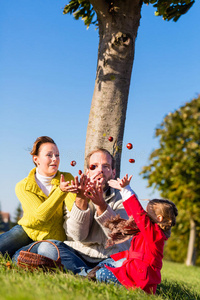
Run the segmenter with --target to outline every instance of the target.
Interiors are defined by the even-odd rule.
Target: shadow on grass
[[[192,287],[190,290],[186,285],[175,282],[170,282],[166,280],[162,280],[164,281],[160,284],[158,286],[156,294],[162,296],[163,299],[172,300],[200,300],[200,295],[198,294],[194,291],[192,291]]]

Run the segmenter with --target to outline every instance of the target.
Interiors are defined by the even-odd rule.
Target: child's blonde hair
[[[176,206],[173,202],[166,199],[154,199],[149,201],[148,206],[153,210],[156,215],[156,216],[160,215],[164,218],[163,219],[161,222],[156,222],[160,227],[163,231],[167,231],[171,229],[172,226],[175,226],[176,222],[176,217],[178,214],[178,210]]]

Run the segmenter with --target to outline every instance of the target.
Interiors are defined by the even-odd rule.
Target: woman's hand
[[[60,183],[60,187],[61,191],[66,192],[78,193],[78,188],[76,183],[75,185],[75,181],[71,180],[71,182],[69,181],[65,181],[64,176],[65,175],[61,174]]]

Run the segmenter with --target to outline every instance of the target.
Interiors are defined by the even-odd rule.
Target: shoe
[[[99,266],[94,267],[87,275],[86,278],[88,278],[88,280],[96,281],[96,272],[102,267]]]

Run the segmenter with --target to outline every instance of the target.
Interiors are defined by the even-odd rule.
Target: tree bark
[[[195,247],[196,231],[196,226],[195,222],[191,217],[190,222],[190,232],[188,248],[187,255],[186,264],[187,266],[191,266],[195,265],[195,260],[196,262],[195,255]]]
[[[141,16],[141,11],[142,1],[138,0],[120,0],[111,2],[104,0],[95,1],[91,0],[93,7],[97,14],[99,29],[99,43],[97,68],[94,92],[90,112],[86,138],[85,155],[96,148],[101,147],[105,148],[113,154],[116,160],[116,167],[118,178],[120,174],[120,164],[126,114],[131,75],[134,58],[135,41]],[[113,137],[112,143],[108,139],[109,135]]]

